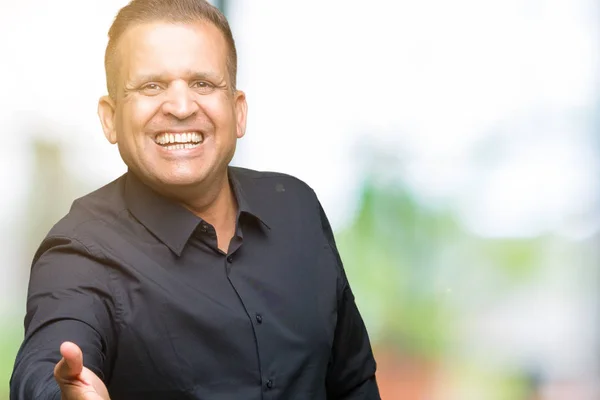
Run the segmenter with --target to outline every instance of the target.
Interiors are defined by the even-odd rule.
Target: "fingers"
[[[54,369],[54,376],[61,390],[61,399],[66,400],[103,400],[110,399],[106,387],[100,378],[91,371],[83,366],[83,353],[79,346],[71,342],[63,342],[60,347],[60,351],[62,358],[56,365]]]
[[[62,380],[72,380],[78,378],[83,369],[83,355],[81,349],[75,344],[71,342],[64,342],[60,347],[60,352],[63,358],[56,365],[54,373],[56,378]]]

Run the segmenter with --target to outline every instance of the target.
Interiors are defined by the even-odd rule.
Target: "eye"
[[[215,90],[215,85],[205,81],[195,81],[189,86],[193,89],[202,94],[206,94],[210,93]]]
[[[162,87],[159,84],[155,83],[149,83],[142,85],[139,89],[139,90],[142,94],[149,95],[154,95],[159,93],[162,91]]]

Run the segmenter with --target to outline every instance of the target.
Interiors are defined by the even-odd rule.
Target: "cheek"
[[[147,122],[152,116],[152,105],[148,102],[129,102],[122,107],[117,118],[117,137],[119,150],[123,158],[131,162],[135,160],[143,159],[147,151],[146,147],[148,144],[145,138],[145,126]]]
[[[133,104],[132,110],[135,114],[136,120],[140,121],[140,123],[144,124],[152,118],[160,109],[162,102],[162,95],[151,97],[142,97],[137,101]]]
[[[229,99],[223,95],[221,96],[212,96],[202,100],[200,107],[212,121],[218,131],[220,131],[229,129],[236,124],[235,115]]]
[[[122,127],[125,134],[130,138],[138,135],[143,132],[146,125],[152,118],[158,108],[157,104],[158,102],[153,98],[144,98],[140,99],[132,100],[123,107],[122,122]]]

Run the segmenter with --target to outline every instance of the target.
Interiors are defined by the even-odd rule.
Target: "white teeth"
[[[195,143],[203,141],[203,136],[201,133],[193,132],[189,132],[185,133],[166,133],[160,134],[155,138],[155,142],[162,145],[172,143]]]
[[[194,143],[196,144],[189,143],[185,143],[187,144],[177,144],[164,146],[165,149],[169,151],[175,150],[192,149],[200,145],[200,143]]]
[[[155,142],[160,145],[163,145],[166,149],[171,150],[186,149],[190,149],[195,147],[202,143],[204,139],[202,133],[196,132],[188,132],[184,133],[166,133],[160,134],[155,138]]]

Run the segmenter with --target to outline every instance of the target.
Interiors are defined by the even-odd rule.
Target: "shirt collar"
[[[229,179],[235,196],[238,203],[238,217],[243,214],[250,215],[263,225],[266,228],[270,230],[262,205],[261,198],[261,194],[257,192],[253,181],[245,178],[241,169],[234,167],[228,167],[228,173]]]
[[[176,254],[180,256],[187,242],[198,226],[202,219],[181,205],[161,195],[142,182],[133,172],[129,171],[126,175],[125,190],[124,194],[127,206],[132,215],[153,234]],[[238,221],[241,214],[246,214],[252,216],[260,222],[268,229],[270,229],[261,213],[257,211],[256,207],[252,208],[244,186],[244,182],[241,182],[233,168],[229,168],[228,173],[231,185],[238,204]]]

